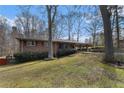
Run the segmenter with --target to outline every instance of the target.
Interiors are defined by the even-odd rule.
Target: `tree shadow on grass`
[[[102,60],[102,64],[101,68],[102,66],[102,71],[101,80],[99,84],[100,87],[109,88],[114,88],[112,87],[116,88],[117,86],[117,71],[116,70],[117,68],[110,63],[108,62],[104,62],[106,61]]]

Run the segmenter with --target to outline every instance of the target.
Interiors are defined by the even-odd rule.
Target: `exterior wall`
[[[48,52],[48,42],[47,41],[35,40],[30,40],[22,39],[18,39],[19,43],[19,51],[17,52],[41,52],[39,53],[44,52]],[[57,50],[66,49],[73,49],[80,50],[84,47],[86,47],[87,48],[93,46],[89,44],[90,45],[86,44],[80,43],[82,44],[77,43],[67,42],[53,42],[53,53],[55,54],[59,51]],[[28,41],[33,41],[37,43],[35,44],[30,42],[30,43]],[[27,42],[28,42],[29,45],[27,45]],[[31,44],[33,46],[29,46]]]
[[[53,43],[53,53],[56,54],[58,52],[59,48],[59,43]]]
[[[49,43],[46,41],[34,41],[36,42],[36,46],[27,46],[26,42],[29,40],[19,40],[20,45],[19,48],[20,48],[19,51],[22,52],[48,52],[48,45],[44,43]],[[76,44],[68,43],[54,42],[53,45],[53,53],[55,54],[59,51],[57,50],[66,49],[70,49],[78,47]]]
[[[60,43],[59,42],[58,47],[60,50],[63,49],[71,49],[76,47],[75,44],[71,43]],[[61,46],[61,47],[60,48],[60,46]]]
[[[36,42],[36,46],[27,46],[26,43],[28,41],[21,41],[20,39],[20,52],[48,52],[48,46],[47,46],[43,43],[49,43],[45,41],[34,41]],[[59,47],[58,48],[59,44],[57,43],[53,43],[53,53],[56,53],[57,52]]]
[[[26,45],[26,41],[23,41],[23,51],[28,52],[46,52],[48,50],[47,47],[43,47],[43,42],[36,41],[36,46],[28,46]]]

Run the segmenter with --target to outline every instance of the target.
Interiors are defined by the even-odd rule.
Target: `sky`
[[[6,17],[8,20],[9,25],[12,26],[14,25],[14,20],[16,17],[20,12],[19,6],[15,5],[0,5],[0,15]],[[41,16],[41,12],[39,12],[40,8],[39,6],[33,6],[33,9],[32,7],[30,13],[31,11],[31,13],[36,15],[40,17]],[[60,6],[59,8],[59,12],[60,11],[65,14],[66,14],[66,9]],[[88,36],[83,36],[81,39],[81,41],[84,41],[87,37]],[[89,10],[88,10],[85,8],[80,11],[85,12],[89,12]],[[90,9],[90,13],[91,12],[94,10],[92,9]],[[71,7],[70,5],[69,7]],[[85,5],[84,7],[86,7]]]
[[[8,6],[5,6],[1,5],[0,8],[0,15],[6,16],[7,18],[12,19],[13,19],[18,12],[19,12],[17,8],[17,6],[10,6],[12,5]]]
[[[20,10],[18,5],[0,5],[0,15],[4,16],[12,20],[13,18],[14,20],[15,16],[19,14]],[[39,15],[40,16],[39,10],[41,9],[37,7],[40,7],[38,6],[33,6],[33,7],[30,12],[33,14]],[[63,8],[61,7],[58,9],[64,13],[66,13],[66,10]],[[83,9],[84,12],[87,12],[89,10]],[[93,9],[90,9],[91,12]],[[70,7],[70,6],[69,5],[69,7]]]
[[[14,19],[16,15],[18,15],[20,12],[19,6],[15,5],[0,5],[0,15],[6,16],[6,17],[10,19]],[[38,14],[39,14],[37,11],[37,7],[35,6],[33,7],[36,7],[31,9],[31,13]]]
[[[17,15],[19,15],[21,10],[20,11],[19,5],[0,5],[0,16],[2,16],[6,18],[7,19],[7,23],[11,26],[15,26],[15,22],[14,21]],[[38,16],[42,15],[39,13],[39,11],[40,7],[39,9],[38,6],[32,6],[34,7],[30,9],[30,11],[34,16],[34,14]]]

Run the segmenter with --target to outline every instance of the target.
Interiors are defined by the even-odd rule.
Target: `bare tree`
[[[116,5],[112,6],[111,6],[111,10],[112,16],[111,14],[112,27],[112,31],[115,32],[116,32],[116,36],[114,37],[116,37],[117,47],[118,49],[120,44],[119,43],[120,33],[119,20],[119,11],[117,11],[121,9],[122,8]]]
[[[119,21],[120,17],[119,13],[122,12],[123,7],[121,6],[116,6],[118,5],[114,6],[113,7],[113,8],[115,12],[115,19],[116,19],[115,23],[116,27],[114,28],[116,28],[117,38],[116,37],[117,41],[117,48],[120,48],[120,19]]]
[[[53,25],[55,21],[55,19],[57,12],[57,6],[47,5],[46,7],[48,20],[48,31],[49,35],[48,42],[48,48],[49,46],[48,50],[49,48],[48,53],[48,58],[51,59],[53,58],[53,51],[52,38],[52,31]]]
[[[44,22],[36,15],[31,14],[30,12],[31,8],[34,8],[31,6],[19,6],[20,12],[21,13],[17,15],[17,19],[15,21],[17,27],[19,31],[25,34],[25,36],[29,37],[30,36],[34,36],[38,33],[36,32],[39,32],[44,29]]]
[[[84,28],[83,23],[85,22],[83,22],[85,18],[85,13],[79,12],[81,11],[77,12],[76,10],[75,15],[75,23],[74,27],[76,31],[77,39],[77,43],[80,39],[80,36],[82,36],[83,26]]]
[[[92,43],[95,48],[96,42],[96,37],[98,32],[102,31],[102,29],[101,25],[102,25],[101,21],[101,17],[98,15],[94,16],[91,16],[91,19],[89,19],[89,23],[88,21],[86,28],[85,26],[85,30],[92,36]]]
[[[1,16],[0,17],[0,56],[6,55],[7,53],[7,46],[8,42],[7,44],[7,37],[8,39],[7,35],[8,29],[7,19],[5,17]]]
[[[44,30],[44,26],[45,24],[38,16],[34,15],[32,15],[30,21],[30,31],[31,29],[30,33],[31,31],[31,36],[35,36],[33,37],[38,36],[39,32],[42,32]]]
[[[118,7],[116,5],[115,9],[116,17],[116,24],[117,36],[117,47],[118,49],[120,45],[119,40],[119,36],[120,38],[119,34],[120,30],[119,32],[119,24],[118,11]]]
[[[19,6],[20,12],[19,16],[18,14],[17,16],[17,20],[14,22],[18,25],[16,26],[20,26],[20,30],[24,31],[25,35],[28,36],[29,36],[30,32],[30,23],[31,13],[30,12],[31,6]]]
[[[66,29],[65,20],[62,14],[61,14],[57,16],[56,25],[56,39],[59,39],[64,37],[65,35],[64,34]]]
[[[112,24],[110,25],[112,25],[112,29],[114,36],[114,41],[116,42],[117,48],[120,48],[120,41],[121,33],[123,26],[121,23],[124,23],[122,22],[123,20],[123,6],[118,5],[114,5],[109,7],[112,8],[110,10],[112,15],[111,16],[111,20]]]
[[[74,26],[73,28],[75,20],[74,18],[75,16],[74,10],[74,6],[65,6],[65,10],[66,8],[67,13],[63,15],[65,22],[64,22],[66,26],[65,25],[67,32],[68,30],[68,40],[71,40],[72,38],[72,33]]]
[[[114,55],[113,48],[112,35],[111,23],[110,16],[111,18],[111,13],[108,6],[104,5],[100,5],[100,10],[102,15],[104,27],[104,32],[105,46],[105,60],[109,62],[113,62]]]
[[[19,46],[19,44],[16,39],[17,37],[21,36],[21,34],[17,29],[17,27],[13,26],[10,31],[10,34],[8,36],[10,37],[8,41],[9,41],[9,55],[13,55],[14,53],[18,52]],[[11,30],[12,30],[12,31],[11,32]]]

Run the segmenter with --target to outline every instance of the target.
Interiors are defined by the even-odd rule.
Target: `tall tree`
[[[76,31],[77,39],[77,43],[80,39],[81,34],[82,35],[83,28],[83,24],[85,17],[85,13],[83,13],[79,11],[77,12],[76,10],[75,15],[75,19],[76,17],[75,22],[75,23],[74,27]]]
[[[123,20],[123,15],[122,17],[123,11],[123,6],[113,5],[115,6],[111,6],[111,11],[112,9],[111,13],[112,11],[111,21],[112,19],[112,29],[115,34],[116,39],[115,37],[116,41],[115,39],[117,46],[117,48],[120,48],[120,41],[121,27],[121,20],[122,22],[121,17]]]
[[[7,43],[8,45],[7,41],[8,35],[7,37],[8,27],[7,19],[5,17],[1,16],[0,17],[0,56],[6,55],[7,53],[7,46],[8,48]]]
[[[47,5],[46,6],[47,13],[48,23],[48,35],[49,33],[48,42],[48,50],[49,48],[48,53],[48,58],[51,59],[53,58],[53,51],[52,38],[52,31],[53,25],[55,21],[55,19],[57,12],[57,6]]]
[[[65,35],[64,34],[66,30],[65,20],[62,14],[60,14],[57,16],[56,25],[57,23],[56,27],[57,25],[56,30],[57,30],[56,33],[56,39],[62,39]],[[60,12],[59,11],[59,13],[60,13]],[[57,14],[58,14],[58,13],[57,12]]]
[[[117,47],[118,49],[120,44],[119,41],[120,41],[119,38],[120,37],[119,34],[120,30],[119,32],[119,20],[118,15],[119,17],[118,12],[118,6],[115,7],[116,19],[116,25],[117,37]]]
[[[101,19],[101,15],[100,15],[98,10],[97,11],[95,11],[95,14],[89,15],[89,16],[87,16],[88,17],[86,22],[86,27],[85,27],[85,30],[88,32],[88,34],[90,34],[92,38],[92,43],[95,48],[97,42],[96,37],[97,38],[97,33],[101,32],[104,29],[102,28],[102,19]],[[98,12],[96,13],[96,12]]]
[[[65,20],[65,25],[67,26],[65,26],[68,33],[68,40],[71,40],[72,38],[72,34],[73,28],[75,21],[74,17],[75,17],[74,7],[75,8],[74,6],[65,6],[65,11],[66,9],[67,13],[63,15]]]
[[[31,37],[34,36],[35,36],[35,35],[39,30],[39,32],[43,30],[44,23],[43,22],[39,17],[39,16],[36,15],[31,13],[30,10],[34,8],[35,7],[29,6],[19,6],[20,13],[18,14],[16,20],[15,19],[16,28],[17,26],[18,30],[20,30],[20,32],[24,33],[24,35],[28,37],[31,36]]]
[[[18,25],[16,26],[19,26],[21,30],[23,30],[26,36],[31,36],[29,35],[30,33],[30,23],[31,13],[30,12],[31,6],[18,6],[20,11],[20,13],[21,14],[17,15],[17,20],[14,22]]]
[[[17,52],[18,52],[19,45],[16,39],[17,37],[21,36],[21,35],[15,26],[13,26],[11,30],[13,31],[10,31],[9,38],[10,36],[9,41],[9,54],[12,55]]]
[[[115,13],[116,20],[115,23],[116,21],[116,26],[117,38],[117,48],[120,48],[120,20],[118,20],[122,17],[118,14],[124,12],[122,11],[123,7],[121,6],[116,5],[115,7],[114,5]]]
[[[104,33],[105,47],[105,60],[109,62],[112,62],[114,57],[113,45],[112,38],[111,22],[110,17],[111,17],[111,13],[108,6],[106,5],[100,5],[100,9],[102,16],[104,27]]]

